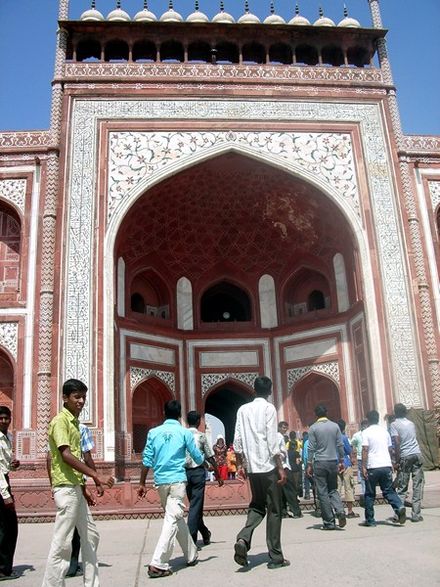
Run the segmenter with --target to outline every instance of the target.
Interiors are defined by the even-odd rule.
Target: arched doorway
[[[164,419],[164,403],[172,398],[171,394],[166,385],[156,378],[151,378],[142,382],[135,388],[132,398],[132,427],[133,451],[137,454],[142,453],[144,448],[147,434],[150,429],[162,423]]]
[[[14,372],[12,364],[6,354],[0,350],[0,405],[8,406],[13,412],[14,388]]]
[[[225,430],[226,443],[229,444],[233,442],[234,431],[237,411],[240,406],[252,399],[252,391],[248,388],[241,386],[235,382],[229,381],[212,390],[207,397],[205,404],[205,412],[217,417],[224,424]],[[212,438],[214,443],[216,438]]]
[[[308,426],[315,421],[316,417],[314,411],[317,404],[322,403],[327,407],[328,412],[328,416],[331,420],[335,421],[341,418],[341,410],[338,386],[329,378],[320,374],[312,372],[302,379],[295,387],[292,392],[292,398],[294,406],[304,428]]]

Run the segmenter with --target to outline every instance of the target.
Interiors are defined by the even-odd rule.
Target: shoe
[[[411,521],[414,522],[422,522],[424,520],[423,516],[419,515],[414,515],[411,517]]]
[[[412,507],[412,502],[408,500],[405,500],[404,502],[404,506],[407,507]]]
[[[197,565],[199,561],[197,556],[196,558],[191,561],[188,561],[186,564],[187,567],[192,567]]]
[[[403,508],[400,508],[397,514],[399,524],[403,525],[406,521],[406,511],[405,507],[401,507]]]
[[[395,523],[399,523],[399,519],[397,515],[395,515],[393,516],[389,518],[388,517],[388,521]]]
[[[172,575],[172,570],[170,569],[165,570],[163,569],[159,569],[150,565],[149,567],[148,565],[148,576],[151,578],[159,578],[166,577]]]
[[[243,539],[238,539],[234,546],[234,550],[235,552],[234,556],[234,560],[238,565],[243,566],[247,566],[248,564],[247,553],[248,549],[246,544]]]
[[[211,542],[211,533],[208,529],[208,533],[203,537],[203,543],[205,546],[210,544]]]
[[[290,561],[286,559],[285,559],[281,562],[274,562],[272,561],[267,564],[267,568],[270,569],[276,569],[284,567],[290,566]]]
[[[346,518],[352,519],[354,518],[358,518],[360,517],[358,513],[351,511],[353,512],[348,513],[346,516]]]
[[[336,530],[336,525],[334,524],[330,524],[328,525],[323,525],[321,528],[321,530],[327,531],[331,531]]]
[[[374,521],[365,521],[361,523],[360,526],[367,527],[376,527],[377,525],[378,524]]]
[[[17,579],[21,576],[14,571],[13,571],[8,575],[6,575],[2,573],[0,573],[0,581],[5,581]]]
[[[71,571],[69,570],[65,577],[68,578],[70,578],[83,575],[83,571],[80,565],[78,565],[76,569],[74,569]]]
[[[294,518],[296,519],[304,517],[302,516],[304,515],[300,512],[301,513],[294,514],[293,517]]]
[[[344,512],[337,514],[339,528],[343,528],[345,527],[347,522],[346,520],[346,516]]]

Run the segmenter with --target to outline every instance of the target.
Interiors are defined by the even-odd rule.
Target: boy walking
[[[57,509],[53,536],[42,587],[64,587],[66,574],[68,570],[71,552],[71,544],[73,533],[76,526],[81,539],[81,548],[84,567],[84,586],[89,587],[99,587],[97,552],[99,536],[88,506],[93,501],[85,486],[84,475],[91,477],[94,481],[99,495],[103,494],[104,486],[111,487],[113,483],[113,478],[102,479],[97,472],[81,461],[80,431],[78,418],[85,404],[87,388],[82,381],[71,379],[64,383],[62,391],[64,406],[60,413],[54,417],[49,426],[49,444],[51,455],[51,477],[54,499]]]

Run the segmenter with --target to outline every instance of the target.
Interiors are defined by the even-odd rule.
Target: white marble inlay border
[[[116,212],[124,199],[131,199],[133,186],[137,191],[140,182],[144,182],[155,175],[158,171],[183,158],[188,158],[208,149],[229,146],[245,146],[252,151],[263,152],[284,160],[320,177],[341,194],[346,204],[351,206],[359,216],[359,197],[350,135],[345,133],[240,132],[236,131],[210,132],[185,132],[179,131],[163,132],[135,132],[119,131],[110,133],[109,142],[109,190],[107,206],[107,213],[109,221]]]
[[[405,269],[400,241],[389,162],[379,106],[374,104],[279,101],[189,100],[104,100],[89,100],[74,99],[72,107],[71,177],[68,189],[69,215],[67,229],[67,244],[65,305],[66,321],[63,370],[65,376],[76,376],[90,382],[93,359],[92,309],[94,268],[93,264],[96,174],[99,167],[94,159],[97,148],[97,121],[101,119],[166,120],[263,120],[267,123],[271,121],[309,121],[315,123],[331,121],[359,122],[361,129],[366,169],[370,186],[373,216],[378,242],[386,311],[389,326],[394,375],[397,394],[403,402],[415,405],[420,404],[420,396],[413,328],[409,307]],[[288,168],[288,161],[265,152],[261,155],[267,160]],[[122,216],[122,208],[119,215],[114,216],[112,222],[117,224]],[[302,176],[313,182],[312,174],[304,171]],[[236,142],[232,145],[239,150],[250,152]],[[166,175],[159,171],[154,180],[159,181]],[[326,186],[326,180],[318,175],[316,181]],[[345,204],[343,195],[338,195],[341,209]],[[257,136],[255,152],[260,150]]]
[[[26,187],[27,181],[26,179],[2,179],[0,182],[0,197],[9,202],[13,204],[23,213],[25,208]]]
[[[428,183],[432,206],[434,213],[437,207],[440,203],[440,181],[429,181]]]
[[[18,322],[0,322],[0,345],[10,352],[14,359],[17,360],[18,346]]]

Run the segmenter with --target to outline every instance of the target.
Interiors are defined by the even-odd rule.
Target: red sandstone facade
[[[307,428],[318,400],[328,404],[332,418],[344,417],[353,432],[365,412],[374,407],[385,415],[396,401],[428,409],[440,409],[439,344],[439,272],[440,138],[402,135],[377,0],[370,0],[373,28],[316,25],[191,22],[183,23],[68,20],[68,0],[62,0],[50,131],[0,134],[0,402],[13,408],[17,457],[24,465],[14,479],[19,509],[28,515],[51,511],[52,505],[44,467],[47,425],[60,406],[59,387],[68,376],[85,380],[90,391],[84,419],[94,433],[98,466],[114,472],[119,482],[100,504],[101,512],[141,512],[133,492],[146,431],[161,421],[164,400],[180,398],[184,410],[197,409],[222,419],[230,440],[236,409],[251,396],[254,376],[264,373],[274,380],[274,404],[295,431]],[[222,490],[208,487],[208,508],[240,508],[247,500],[246,487],[237,482]],[[159,511],[153,496],[148,511]]]

